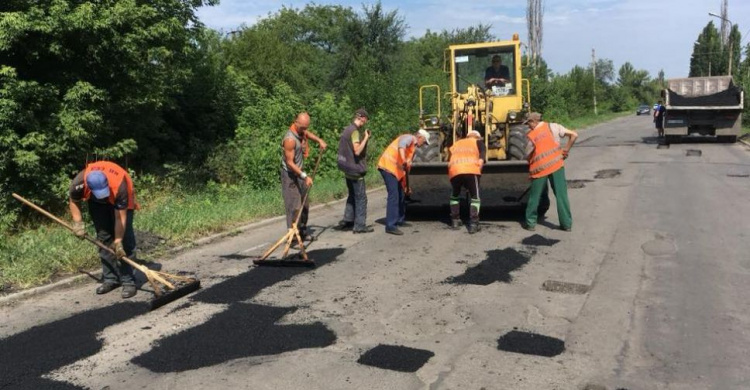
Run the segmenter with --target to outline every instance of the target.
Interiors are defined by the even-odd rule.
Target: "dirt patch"
[[[595,175],[595,179],[607,179],[614,178],[620,176],[622,170],[618,169],[604,169],[606,170],[601,170],[597,171]]]
[[[546,291],[552,292],[556,292],[568,294],[584,294],[588,292],[590,288],[588,285],[566,282],[551,280],[546,280],[542,285],[542,289]]]
[[[702,150],[693,149],[690,149],[686,150],[686,156],[691,157],[698,157],[702,156]]]
[[[534,235],[527,237],[522,240],[522,244],[532,246],[551,246],[561,241],[556,239],[549,239],[542,236],[538,234],[534,234]]]
[[[559,339],[534,333],[514,330],[505,334],[498,339],[498,349],[505,351],[530,355],[534,355],[548,357],[554,357],[564,352],[565,348],[564,341]]]
[[[510,283],[512,280],[511,272],[518,270],[530,261],[530,254],[522,253],[510,248],[499,250],[489,250],[487,259],[473,267],[467,269],[464,274],[446,279],[445,283],[458,284],[487,285],[498,281],[506,283]]]
[[[3,369],[3,373],[0,377],[0,388],[57,389],[81,389],[75,386],[42,378],[46,374],[65,366],[98,353],[102,347],[102,340],[97,335],[105,328],[148,312],[148,304],[140,302],[123,302],[99,309],[82,312],[71,317],[32,328],[4,339],[0,340],[0,365]]]
[[[384,369],[402,372],[415,372],[421,368],[428,360],[434,356],[433,352],[426,350],[417,349],[400,346],[381,345],[381,344],[363,354],[357,361],[357,363]]]
[[[205,323],[158,341],[150,351],[131,360],[135,364],[157,373],[178,372],[212,366],[236,359],[248,357],[274,355],[306,348],[322,348],[333,344],[336,340],[335,334],[323,324],[319,322],[301,325],[278,325],[277,322],[283,317],[297,310],[297,307],[285,308],[243,303],[231,303],[226,311],[215,315]]]
[[[567,180],[567,187],[570,189],[577,189],[584,188],[586,183],[594,182],[592,181],[594,180],[582,179],[576,179],[574,180]]]
[[[149,253],[153,251],[162,245],[166,243],[166,239],[163,238],[155,234],[145,231],[135,230],[136,240],[138,250],[144,253]]]

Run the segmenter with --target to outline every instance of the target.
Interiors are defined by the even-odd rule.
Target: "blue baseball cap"
[[[90,191],[91,191],[95,198],[100,199],[106,198],[110,195],[110,191],[108,181],[106,175],[100,171],[92,171],[87,175],[86,179],[86,183]]]

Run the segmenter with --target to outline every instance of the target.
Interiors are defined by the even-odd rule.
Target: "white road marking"
[[[265,242],[237,253],[241,254],[255,250],[264,246],[265,246],[271,242]]]

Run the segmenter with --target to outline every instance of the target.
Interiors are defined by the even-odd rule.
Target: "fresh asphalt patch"
[[[303,267],[253,267],[249,271],[214,285],[201,291],[189,298],[193,301],[215,304],[224,304],[248,300],[265,288],[298,275],[316,269]],[[314,259],[318,267],[328,264],[336,260],[346,250],[339,248],[311,250],[307,252],[309,258]]]
[[[521,243],[525,245],[532,246],[552,246],[561,241],[559,240],[546,238],[538,234],[534,234],[534,235],[524,238]]]
[[[357,363],[384,369],[402,372],[415,372],[421,368],[431,358],[436,354],[427,350],[417,349],[401,346],[394,346],[381,344],[361,355]]]
[[[607,179],[614,178],[620,176],[622,170],[618,169],[603,169],[605,170],[600,170],[596,172],[595,177],[595,179]]]
[[[498,349],[504,351],[530,355],[534,355],[548,357],[554,357],[565,351],[565,342],[559,339],[534,333],[522,331],[513,330],[498,338]]]
[[[95,354],[102,348],[102,340],[97,337],[98,333],[110,326],[127,320],[148,312],[149,306],[144,302],[123,302],[102,308],[86,311],[67,318],[31,328],[25,331],[0,340],[0,366],[3,372],[0,376],[0,388],[25,389],[77,389],[77,387],[41,378],[45,374]]]
[[[511,248],[507,248],[500,250],[491,250],[487,252],[488,257],[480,263],[473,267],[468,268],[464,274],[457,276],[450,277],[444,282],[454,284],[488,285],[495,282],[511,283],[512,279],[511,272],[515,271],[523,267],[530,259],[530,254],[520,252]]]
[[[210,320],[202,324],[158,341],[150,351],[132,359],[133,363],[158,373],[178,372],[212,366],[236,359],[260,356],[274,355],[306,348],[321,348],[334,344],[337,338],[335,334],[322,323],[283,325],[276,324],[282,317],[295,311],[296,307],[286,308],[244,303],[231,303],[227,310],[213,316]]]
[[[228,309],[214,316],[205,323],[158,341],[150,351],[134,358],[132,362],[155,372],[177,372],[211,366],[235,359],[258,356],[274,355],[305,348],[323,348],[336,342],[336,335],[322,323],[295,325],[276,325],[277,321],[284,316],[295,311],[297,307],[277,307],[245,303],[240,303],[252,298],[263,289],[315,268],[304,268],[252,267],[249,271],[209,287],[191,297],[191,301],[215,304],[229,304]],[[326,265],[336,260],[346,250],[339,248],[310,250],[307,255],[315,260],[318,266]]]

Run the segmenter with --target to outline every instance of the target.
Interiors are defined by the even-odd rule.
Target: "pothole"
[[[553,292],[563,293],[568,294],[584,294],[588,292],[590,288],[590,286],[582,284],[567,282],[551,280],[546,280],[542,285],[542,289],[546,291]]]
[[[738,178],[746,178],[750,177],[750,174],[727,174],[727,177]]]
[[[513,330],[498,338],[498,349],[504,351],[530,355],[534,355],[548,357],[553,357],[558,355],[565,351],[565,345],[564,341],[559,339],[529,332]]]
[[[687,150],[686,151],[686,156],[693,156],[698,157],[702,156],[702,152],[701,150],[693,149],[689,149]]]
[[[657,235],[655,239],[646,242],[642,244],[641,248],[643,252],[651,256],[668,256],[673,254],[677,252],[677,247],[673,240],[667,237]]]
[[[434,352],[400,346],[385,345],[381,344],[361,355],[357,363],[384,369],[402,372],[415,372],[421,368],[428,360],[434,356]]]
[[[596,179],[607,179],[614,178],[620,175],[622,170],[618,169],[607,169],[603,170],[598,170],[595,176]]]
[[[658,144],[657,147],[657,149],[669,149],[670,145],[671,144]]]
[[[583,188],[585,187],[585,183],[589,183],[594,181],[593,180],[583,179],[576,179],[572,180],[567,180],[567,185],[569,189],[578,189]]]

